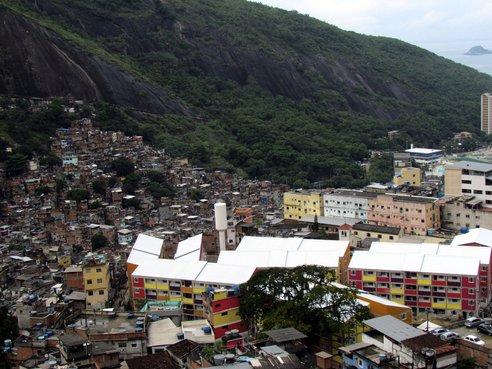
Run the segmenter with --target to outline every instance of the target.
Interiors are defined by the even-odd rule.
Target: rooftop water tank
[[[226,358],[226,356],[222,354],[216,354],[218,355],[214,355],[214,362],[215,366],[219,366],[225,364]]]
[[[226,204],[223,202],[218,202],[214,204],[215,222],[215,226],[216,230],[223,231],[227,230],[227,211]]]

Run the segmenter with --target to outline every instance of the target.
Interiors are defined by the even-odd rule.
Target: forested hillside
[[[199,165],[240,171],[250,176],[303,185],[311,181],[328,180],[328,184],[339,186],[360,185],[366,180],[358,163],[367,158],[369,150],[407,147],[410,143],[437,147],[457,132],[465,130],[477,133],[480,110],[479,94],[492,88],[492,78],[413,46],[394,39],[364,36],[342,30],[306,16],[240,0],[0,0],[0,52],[0,94],[23,96],[70,96],[96,102],[98,116],[106,127],[144,134],[147,140],[175,155],[190,155]],[[395,141],[388,141],[388,130],[400,130],[401,134]],[[16,138],[3,129],[5,138],[12,141]],[[5,120],[0,125],[0,129],[13,123]]]

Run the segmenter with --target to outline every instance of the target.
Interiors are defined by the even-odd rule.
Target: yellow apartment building
[[[284,219],[288,219],[299,220],[308,215],[315,216],[323,216],[323,209],[322,196],[321,192],[315,191],[292,191],[290,192],[285,192],[283,200],[284,215]]]
[[[409,185],[417,187],[421,185],[421,169],[412,167],[405,167],[401,169],[399,174],[394,176],[393,180],[393,184],[396,186]]]
[[[83,272],[84,290],[86,294],[86,309],[100,309],[105,308],[109,298],[110,282],[109,264],[105,257],[101,256],[95,256],[85,261],[83,265]]]

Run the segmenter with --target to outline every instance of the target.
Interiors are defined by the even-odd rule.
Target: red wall
[[[214,334],[216,339],[219,339],[223,337],[226,331],[230,331],[234,329],[238,329],[240,333],[248,331],[247,330],[247,328],[243,321],[231,324],[230,324],[226,326],[216,327],[214,327]]]
[[[239,307],[239,300],[237,296],[232,297],[221,300],[212,302],[211,305],[211,309],[213,313],[215,313]]]

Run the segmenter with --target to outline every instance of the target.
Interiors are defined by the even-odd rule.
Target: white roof
[[[214,334],[205,334],[202,328],[205,326],[210,327],[209,323],[205,318],[200,320],[196,320],[184,321],[181,324],[181,328],[185,338],[197,343],[204,344],[214,344],[215,340]]]
[[[383,253],[397,253],[406,254],[410,253],[417,254],[436,254],[439,247],[439,244],[419,243],[405,243],[383,242],[373,242],[370,248],[370,252]]]
[[[489,247],[492,247],[492,230],[487,229],[483,228],[473,228],[468,233],[456,236],[454,238],[451,244],[453,246],[457,246],[471,244],[476,244]]]
[[[132,249],[127,260],[127,264],[128,263],[136,265],[140,265],[142,263],[149,261],[153,261],[159,259],[159,256],[154,254],[150,254],[145,252],[133,249]]]
[[[339,264],[339,255],[338,251],[291,251],[287,253],[287,257],[285,265],[287,268],[308,265],[317,265],[326,267],[331,268],[338,268]]]
[[[256,268],[253,266],[242,266],[228,265],[213,263],[207,263],[195,280],[197,282],[214,284],[237,285],[247,282],[252,276]]]
[[[302,238],[294,238],[267,237],[245,236],[241,241],[237,247],[235,251],[259,251],[282,250],[297,250],[299,246],[302,241]]]
[[[336,252],[339,257],[343,257],[345,254],[349,245],[349,241],[327,240],[307,239],[303,239],[297,251],[308,251],[331,252]]]
[[[134,244],[133,249],[160,256],[164,240],[159,238],[140,233],[138,236]]]
[[[180,262],[182,262],[199,261],[201,256],[201,251],[202,250],[198,249],[183,255],[178,258],[173,259]]]
[[[327,240],[309,239],[305,239],[298,237],[280,238],[282,237],[264,237],[244,236],[236,249],[236,252],[253,251],[322,251],[338,251],[340,256],[343,256],[349,246],[349,241]]]
[[[402,272],[417,272],[439,274],[466,275],[477,275],[480,262],[480,259],[476,257],[462,257],[438,255],[429,255],[414,253],[403,254],[374,252],[370,251],[355,251],[349,265],[349,269],[359,269]]]
[[[151,347],[167,346],[178,342],[177,334],[182,332],[181,327],[177,327],[170,318],[166,318],[150,323],[147,329],[148,342],[148,346]]]
[[[448,256],[459,256],[465,258],[479,258],[481,264],[490,264],[492,249],[487,247],[474,246],[458,247],[448,245],[444,245],[424,243],[421,244],[409,243],[373,242],[369,251],[376,253],[390,253],[413,254],[435,255]]]
[[[367,300],[373,301],[377,303],[383,304],[387,306],[391,306],[403,308],[408,308],[407,306],[390,300],[379,296],[373,295],[367,292],[363,291],[356,294],[358,298],[363,298]]]
[[[174,259],[178,259],[182,257],[191,253],[193,253],[200,250],[202,242],[202,238],[203,234],[199,234],[197,235],[189,238],[178,243],[177,250],[174,256]]]
[[[271,251],[245,251],[241,252],[233,251],[221,251],[217,263],[220,264],[236,265],[241,266],[252,266],[260,268],[285,267],[287,256],[287,251],[277,250]]]
[[[470,246],[458,247],[446,245],[441,245],[438,250],[438,255],[457,256],[464,258],[473,257],[478,258],[481,264],[489,265],[491,260],[492,248],[487,247],[475,246]]]
[[[139,265],[133,273],[133,276],[164,279],[183,280],[195,280],[207,263],[204,261],[184,262],[168,259],[158,259],[154,261],[149,261]]]
[[[476,276],[479,270],[480,260],[477,258],[466,258],[453,256],[425,255],[423,262],[421,272],[426,273],[442,274],[465,275]]]
[[[404,151],[408,153],[421,154],[426,154],[439,153],[443,150],[424,148],[410,148],[412,149],[408,149]]]

